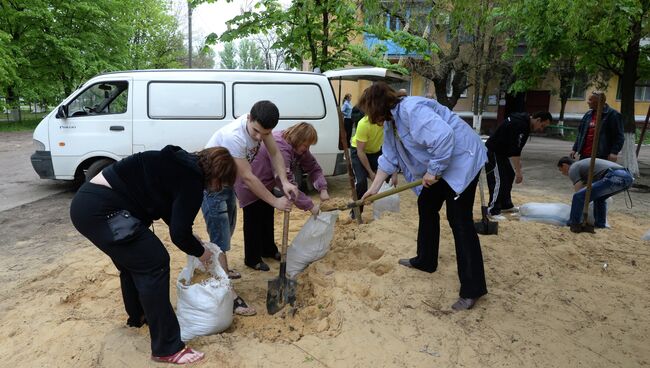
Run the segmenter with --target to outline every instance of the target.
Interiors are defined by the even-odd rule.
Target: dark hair
[[[371,122],[376,122],[388,120],[392,118],[390,111],[393,108],[400,102],[400,98],[393,89],[383,82],[378,82],[365,89],[358,103],[359,107],[367,114]]]
[[[546,121],[547,119],[550,123],[551,122],[553,121],[552,116],[548,111],[538,111],[540,112],[536,112],[531,116],[534,118],[540,118],[541,121]]]
[[[266,100],[262,100],[255,103],[251,109],[250,114],[251,120],[256,121],[265,129],[273,129],[277,125],[279,118],[279,111],[276,105],[270,101]]]
[[[313,145],[317,143],[318,139],[316,129],[310,124],[305,122],[301,122],[297,124],[290,127],[283,131],[282,136],[294,149],[303,144]]]
[[[233,186],[237,175],[237,168],[234,159],[226,148],[222,147],[212,147],[204,149],[196,154],[198,158],[198,164],[204,175],[204,187],[213,191],[219,191],[225,186]],[[214,178],[218,180],[217,188],[212,188],[214,182]]]
[[[561,158],[560,158],[557,164],[557,167],[562,167],[563,164],[567,164],[570,166],[575,162],[569,157],[565,156]]]

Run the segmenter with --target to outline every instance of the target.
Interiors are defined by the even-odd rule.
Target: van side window
[[[223,119],[225,116],[225,84],[218,82],[163,82],[156,81],[148,83],[148,95],[147,102],[148,116],[152,119]]]
[[[84,91],[68,104],[69,117],[76,117],[92,115],[113,114],[121,114],[126,112],[128,107],[128,82],[124,81],[113,81],[94,84]]]
[[[325,118],[326,113],[325,102],[323,92],[319,85],[311,83],[269,83],[263,82],[255,83],[243,82],[233,83],[233,114],[235,118],[249,112],[254,103],[260,100],[269,100],[277,106],[280,113],[280,119],[299,119],[304,120]],[[300,100],[300,104],[295,102]]]

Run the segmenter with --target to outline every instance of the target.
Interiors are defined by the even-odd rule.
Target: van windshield
[[[128,82],[124,81],[100,82],[91,86],[85,90],[72,101],[68,105],[69,117],[75,117],[103,114],[121,114],[126,112],[128,107]]]

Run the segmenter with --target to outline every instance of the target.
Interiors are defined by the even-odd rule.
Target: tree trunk
[[[639,175],[638,162],[635,153],[635,134],[636,130],[635,115],[635,85],[638,78],[637,73],[640,51],[640,39],[637,35],[641,33],[641,24],[638,23],[633,26],[633,33],[634,35],[628,44],[623,66],[623,74],[620,76],[621,80],[621,112],[623,120],[623,126],[625,134],[625,142],[620,153],[622,157],[622,165],[626,167],[634,177]]]
[[[561,127],[564,126],[564,116],[566,104],[568,100],[569,99],[565,97],[561,97],[561,106],[559,114],[558,123],[557,125]],[[564,129],[560,127],[559,132],[560,136],[564,137]]]

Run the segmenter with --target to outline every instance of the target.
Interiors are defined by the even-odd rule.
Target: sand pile
[[[499,224],[499,236],[481,236],[489,293],[470,313],[451,313],[450,306],[456,300],[459,286],[452,235],[442,212],[439,269],[433,275],[399,266],[396,260],[415,255],[417,208],[413,193],[402,193],[401,213],[388,213],[372,222],[372,207],[367,207],[363,216],[366,223],[359,225],[342,212],[337,222],[330,252],[299,275],[296,309],[286,308],[271,317],[264,311],[268,280],[277,277],[279,262],[268,260],[271,272],[254,271],[243,265],[243,238],[240,221],[228,256],[231,267],[241,271],[243,279],[233,281],[234,289],[259,312],[255,317],[236,317],[232,326],[222,334],[194,339],[190,345],[207,353],[210,367],[428,367],[437,366],[560,367],[584,365],[594,367],[636,367],[650,364],[647,342],[650,336],[650,292],[650,245],[639,239],[650,226],[647,214],[611,213],[609,220],[613,228],[592,234],[573,234],[564,227],[510,220]],[[125,327],[126,316],[122,306],[118,274],[108,258],[69,228],[58,235],[17,241],[13,247],[34,247],[34,256],[17,260],[9,254],[1,262],[4,287],[1,304],[0,366],[43,367],[132,367],[161,366],[150,362],[148,330]],[[184,254],[172,245],[163,223],[154,226],[171,255],[171,301],[176,304],[175,281],[186,259]],[[310,214],[297,210],[291,213],[289,241],[294,238]],[[515,195],[515,202],[558,202],[558,197]],[[64,253],[43,255],[52,242],[75,245]],[[276,215],[276,242],[280,245],[282,217]],[[201,214],[196,219],[196,233],[206,234]],[[346,197],[344,189],[333,190],[333,196]],[[21,272],[11,271],[13,266],[23,268]],[[477,202],[474,215],[480,214]]]

